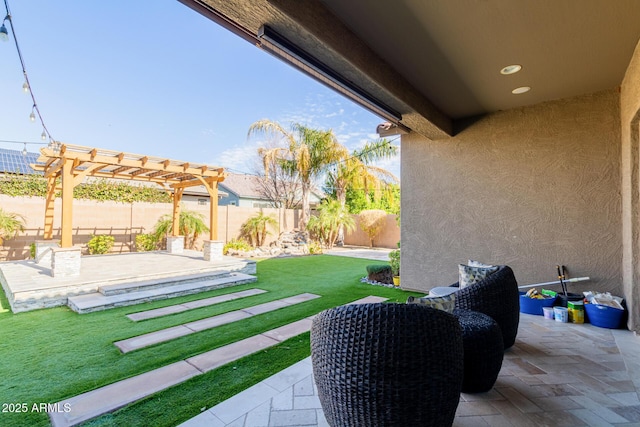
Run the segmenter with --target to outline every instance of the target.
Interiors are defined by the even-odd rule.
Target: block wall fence
[[[171,214],[173,206],[169,203],[121,203],[108,201],[74,200],[73,209],[73,244],[86,250],[86,245],[92,235],[105,234],[115,236],[115,243],[111,253],[123,253],[135,251],[135,238],[137,234],[152,232],[154,226],[161,216]],[[26,230],[14,238],[6,239],[0,247],[0,261],[25,259],[29,258],[29,245],[35,241],[43,239],[44,225],[44,199],[36,197],[11,197],[0,193],[0,207],[6,212],[17,213],[25,218]],[[277,225],[270,230],[270,234],[267,238],[267,245],[278,238],[280,233],[298,228],[299,210],[268,208],[261,209],[232,206],[218,206],[218,239],[227,242],[239,236],[241,225],[250,217],[261,211],[268,215],[272,214],[277,220]],[[374,241],[374,247],[395,248],[400,238],[400,231],[396,223],[395,215],[388,215],[384,229]],[[345,244],[357,246],[369,246],[369,238],[356,224],[356,228],[345,236]],[[183,208],[202,213],[205,223],[209,223],[209,206],[186,201]],[[54,240],[60,240],[61,200],[57,199],[55,203],[54,232]],[[196,248],[202,249],[201,241]]]

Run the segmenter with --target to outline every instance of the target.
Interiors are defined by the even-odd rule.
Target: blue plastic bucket
[[[524,292],[520,292],[520,312],[528,314],[538,315],[543,316],[543,307],[552,307],[557,297],[548,297],[543,299],[539,299],[531,298],[527,297]]]
[[[624,312],[624,310],[598,304],[585,304],[584,306],[588,321],[595,326],[604,328],[615,329],[619,328]]]

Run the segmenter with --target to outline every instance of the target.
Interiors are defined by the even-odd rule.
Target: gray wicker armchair
[[[462,331],[456,317],[448,313],[416,304],[378,304],[348,305],[323,311],[315,317],[311,331],[311,352],[314,376],[325,417],[331,426],[446,426],[452,424],[459,401],[463,377],[463,352]]]
[[[455,308],[471,310],[483,313],[493,318],[498,324],[502,332],[504,349],[508,349],[515,343],[519,322],[520,309],[519,304],[520,300],[517,282],[511,267],[502,265],[497,271],[481,281],[457,291],[455,299]]]

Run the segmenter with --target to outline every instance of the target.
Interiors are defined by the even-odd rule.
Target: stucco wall
[[[140,233],[150,233],[159,218],[172,212],[172,205],[167,203],[140,203],[128,204],[113,202],[99,202],[87,200],[74,200],[73,209],[73,245],[85,247],[92,234],[106,234],[115,236],[115,242],[112,252],[127,252],[135,250],[135,236]],[[29,254],[29,245],[36,240],[43,240],[44,210],[44,199],[36,197],[12,197],[0,194],[0,206],[6,211],[23,215],[26,221],[26,230],[15,238],[5,240],[0,247],[0,260],[26,259]],[[218,238],[226,242],[239,236],[242,223],[259,211],[258,209],[229,206],[219,206],[218,215]],[[268,236],[267,243],[277,238],[280,232],[297,228],[299,212],[295,210],[264,209],[265,215],[273,214],[279,221],[275,229],[270,230],[272,234]],[[54,239],[60,240],[61,200],[57,199],[55,204],[54,229]],[[205,224],[209,224],[209,206],[193,203],[185,203],[185,208],[203,214]]]
[[[614,90],[487,115],[449,140],[431,141],[414,133],[402,137],[402,283],[405,288],[425,290],[435,286],[445,286],[457,280],[457,265],[470,258],[485,262],[511,265],[520,285],[556,280],[555,264],[565,264],[571,277],[591,276],[592,282],[570,285],[570,292],[592,289],[621,293],[620,113],[618,92]]]
[[[639,151],[640,137],[639,127],[640,123],[640,42],[639,42],[626,72],[621,88],[621,120],[622,172],[622,199],[623,207],[622,226],[623,234],[622,238],[623,252],[623,283],[628,306],[633,308],[627,324],[630,329],[640,333],[640,239],[640,218],[639,213],[640,205],[639,170],[640,155]]]

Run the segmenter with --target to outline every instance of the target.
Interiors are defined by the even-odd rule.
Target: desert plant
[[[242,232],[256,247],[260,247],[265,243],[266,237],[269,234],[268,227],[273,227],[277,225],[277,221],[273,215],[267,215],[261,212],[246,220],[241,227]]]
[[[31,260],[36,258],[36,246],[35,242],[32,242],[29,246],[29,250]]]
[[[310,255],[314,255],[323,254],[323,251],[321,246],[320,243],[314,240],[310,240],[307,244],[307,247]]]
[[[368,279],[374,281],[382,283],[392,283],[392,268],[387,264],[374,264],[366,266],[367,276]]]
[[[209,231],[209,229],[204,222],[204,216],[198,212],[182,209],[181,208],[179,216],[179,235],[185,236],[185,246],[190,249],[194,248],[197,240],[200,235]],[[173,219],[171,215],[167,214],[162,216],[155,225],[153,234],[159,243],[164,237],[165,237],[171,234],[173,230]]]
[[[328,249],[332,248],[338,236],[338,232],[341,226],[347,231],[351,231],[355,226],[355,221],[345,208],[336,200],[323,200],[318,209],[318,215],[310,217],[306,228]]]
[[[248,251],[252,249],[251,245],[245,241],[240,239],[232,239],[224,245],[223,249],[223,253],[224,255],[228,254],[229,250],[231,249],[243,251]]]
[[[159,242],[155,235],[151,233],[147,233],[145,234],[138,234],[135,239],[136,251],[141,252],[158,250]]]
[[[108,235],[93,235],[87,244],[90,255],[97,254],[105,254],[109,252],[113,245],[115,241],[115,237]]]
[[[363,231],[368,235],[370,242],[370,247],[373,247],[375,237],[379,234],[383,227],[384,227],[387,213],[382,210],[365,210],[359,213],[360,226]]]
[[[25,219],[22,215],[15,213],[7,212],[0,208],[0,244],[3,244],[4,239],[11,238],[15,236],[20,232],[24,231],[25,227]]]
[[[398,242],[398,249],[393,250],[389,254],[389,261],[392,271],[393,276],[399,276],[400,274],[400,247],[399,249],[400,244]]]

